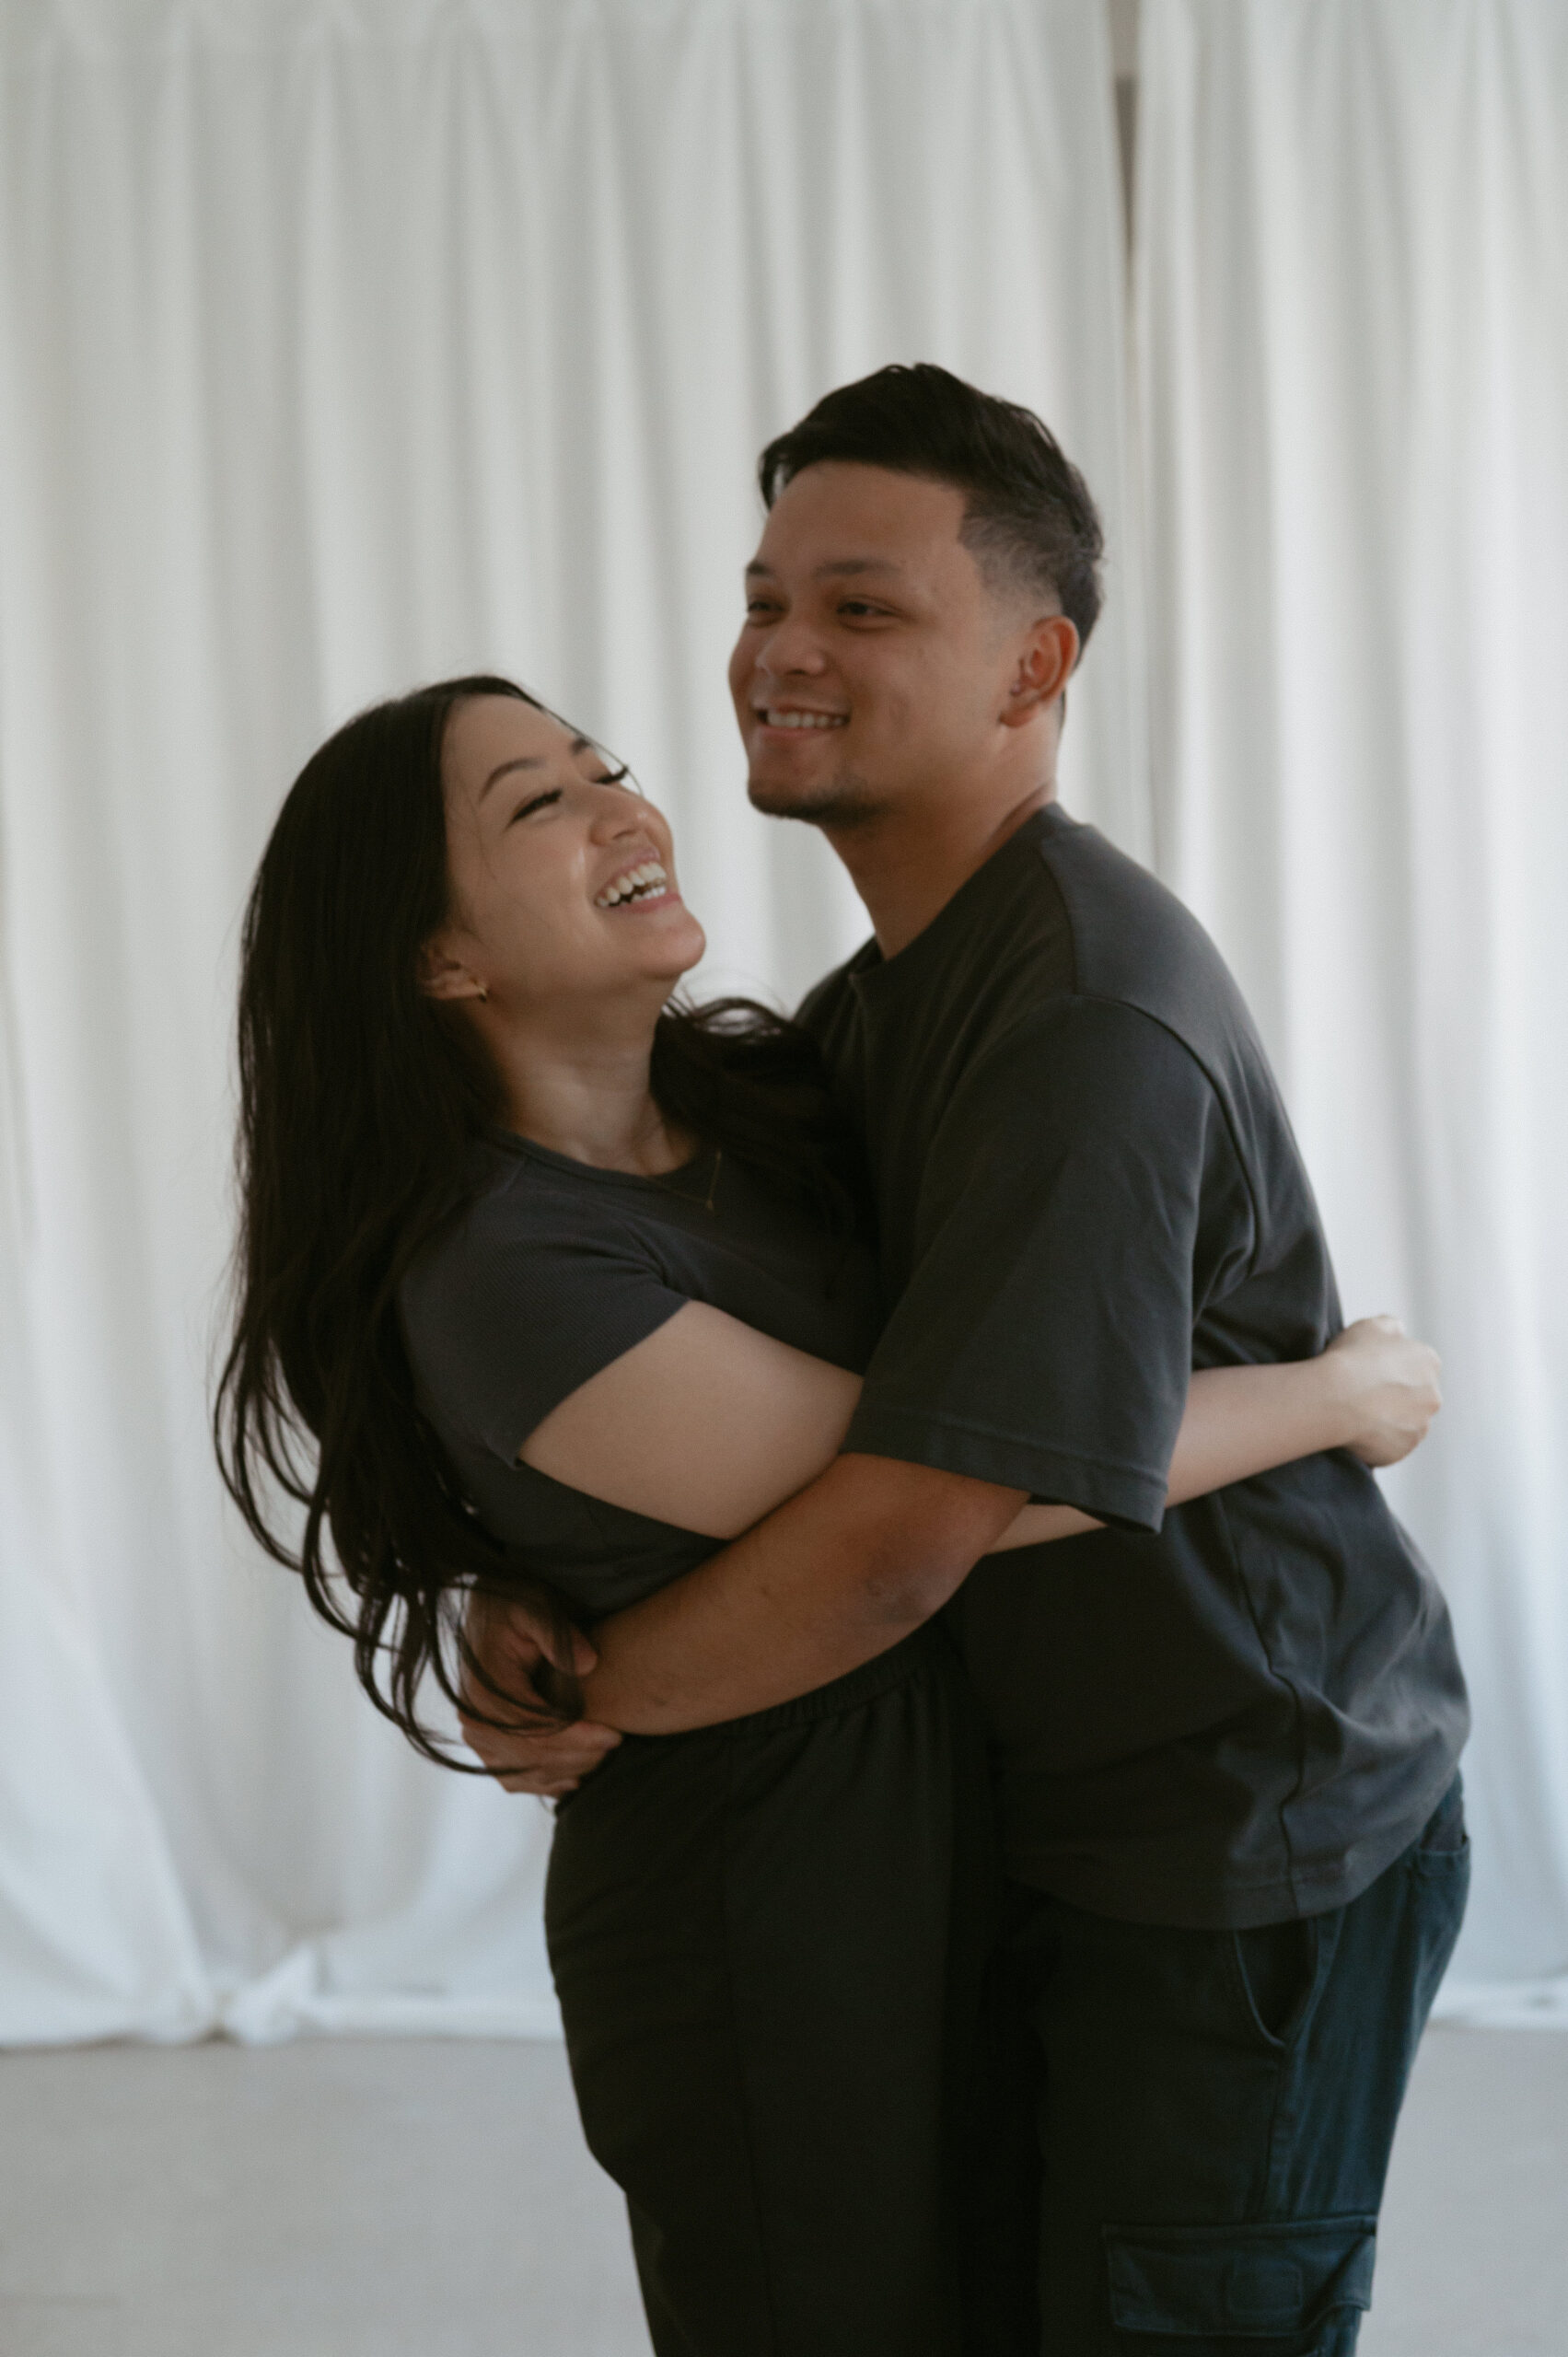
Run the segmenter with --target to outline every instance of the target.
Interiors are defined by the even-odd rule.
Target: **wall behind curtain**
[[[1087,471],[1110,526],[1112,601],[1073,704],[1068,793],[1135,852],[1147,848],[1125,528],[1121,230],[1103,12],[1086,0],[9,0],[0,25],[0,2038],[283,2034],[296,2026],[546,2028],[553,2019],[537,1926],[542,1812],[420,1763],[357,1698],[343,1644],[312,1624],[287,1574],[257,1562],[222,1515],[204,1430],[215,1290],[226,1244],[227,1058],[236,922],[248,880],[287,780],[316,740],[364,701],[458,668],[511,669],[629,757],[674,817],[689,895],[710,927],[714,980],[796,991],[859,936],[858,914],[823,847],[749,813],[722,679],[756,522],[755,450],[829,386],[890,359],[935,358],[1041,410]]]
[[[1568,1415],[1568,1254],[1561,1198],[1568,1150],[1568,14],[1556,0],[1160,0],[1144,11],[1136,328],[1148,516],[1154,768],[1161,870],[1217,935],[1263,1024],[1317,1181],[1350,1313],[1396,1306],[1446,1353],[1448,1404],[1435,1436],[1392,1487],[1451,1595],[1477,1709],[1466,1775],[1477,1859],[1471,1914],[1446,2003],[1487,2020],[1568,2020],[1568,1528],[1561,1492]]]

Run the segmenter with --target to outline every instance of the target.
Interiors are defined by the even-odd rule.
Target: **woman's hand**
[[[475,1663],[465,1662],[459,1684],[459,1721],[465,1741],[505,1790],[556,1798],[574,1790],[622,1739],[616,1730],[584,1719],[553,1726],[541,1723],[542,1705],[534,1698],[533,1675],[541,1660],[583,1678],[597,1665],[597,1653],[582,1631],[569,1631],[570,1658],[563,1657],[563,1641],[548,1620],[521,1603],[475,1594],[469,1599],[463,1633]],[[512,1722],[505,1698],[511,1697],[525,1716]]]
[[[1362,1318],[1345,1329],[1330,1344],[1318,1364],[1342,1398],[1346,1422],[1343,1446],[1371,1467],[1398,1463],[1423,1441],[1442,1403],[1439,1383],[1440,1361],[1433,1348],[1407,1336],[1400,1322],[1388,1315]]]

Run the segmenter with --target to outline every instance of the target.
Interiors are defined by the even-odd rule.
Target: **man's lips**
[[[836,732],[847,726],[848,714],[819,708],[801,707],[788,704],[770,705],[756,704],[752,706],[757,736],[771,741],[781,741],[818,738]]]

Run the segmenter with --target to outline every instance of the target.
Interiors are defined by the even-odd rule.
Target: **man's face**
[[[988,586],[959,535],[967,503],[958,488],[868,466],[834,462],[807,468],[778,495],[747,577],[748,611],[729,665],[731,692],[749,761],[749,798],[761,811],[832,825],[854,825],[963,777],[997,747],[1028,616]]]

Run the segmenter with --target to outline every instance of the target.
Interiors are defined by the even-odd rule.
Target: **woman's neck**
[[[653,1095],[650,1081],[653,1021],[589,1024],[563,1032],[522,1031],[502,1019],[482,1020],[486,1010],[474,1010],[504,1080],[508,1124],[518,1135],[570,1158],[598,1167],[647,1176],[660,1176],[691,1158],[693,1142],[666,1121]]]

